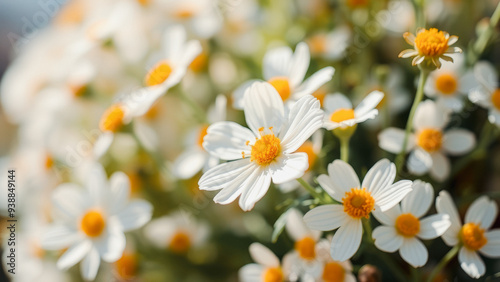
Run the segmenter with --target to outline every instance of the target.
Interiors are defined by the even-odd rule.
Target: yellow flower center
[[[108,131],[115,132],[120,129],[123,125],[123,120],[125,112],[124,111],[121,105],[117,104],[113,105],[106,110],[102,116],[99,125],[101,131]]]
[[[303,143],[303,145],[296,151],[299,152],[303,152],[307,154],[308,158],[308,163],[309,165],[308,170],[312,169],[313,166],[317,158],[317,156],[315,152],[314,151],[313,145],[311,141],[307,141]]]
[[[46,154],[45,161],[45,167],[46,169],[50,169],[54,166],[54,162],[55,163],[53,158],[52,158],[50,154]]]
[[[89,210],[83,217],[80,224],[81,229],[87,236],[92,237],[97,237],[102,234],[106,225],[105,219],[104,218],[101,212],[97,210]]]
[[[207,53],[203,52],[202,52],[193,60],[189,66],[189,70],[190,69],[195,72],[200,72],[204,69],[207,64],[208,60],[208,56]]]
[[[476,251],[480,249],[487,243],[487,239],[484,235],[484,229],[480,228],[477,224],[473,223],[466,223],[462,228],[460,232],[460,238],[464,245],[464,246],[470,250]]]
[[[281,97],[283,101],[285,101],[290,97],[291,93],[291,91],[288,79],[285,77],[273,77],[275,78],[271,78],[268,82],[269,83],[276,89],[278,93]]]
[[[207,133],[208,125],[204,125],[201,129],[199,134],[197,143],[199,147],[203,148],[204,137],[208,134]]]
[[[319,100],[321,107],[323,107],[324,102],[324,98],[325,98],[327,93],[325,93],[327,92],[321,89],[319,89],[315,91],[312,95],[313,96],[317,99]]]
[[[162,61],[162,62],[157,63],[148,73],[145,78],[145,84],[148,86],[152,86],[161,84],[169,77],[172,72],[172,68],[166,61]]]
[[[310,37],[308,41],[311,52],[311,53],[316,54],[321,54],[325,52],[326,50],[326,39],[324,35],[315,35],[315,36]]]
[[[173,252],[178,253],[184,253],[189,249],[191,245],[191,241],[190,236],[186,233],[182,231],[178,231],[178,232],[174,234],[170,242],[170,248]]]
[[[308,260],[314,259],[316,257],[315,248],[315,244],[316,244],[314,239],[310,237],[306,237],[296,242],[294,247],[295,249],[298,253],[301,258]]]
[[[150,1],[151,0],[137,0],[138,3],[144,6],[148,5]]]
[[[337,123],[355,118],[354,110],[350,109],[341,108],[332,113],[330,117],[330,120]]]
[[[369,192],[365,188],[359,189],[361,188],[352,188],[350,192],[346,192],[345,196],[342,200],[344,207],[344,211],[350,216],[354,218],[363,218],[361,217],[369,218],[370,213],[374,210],[375,201]]]
[[[500,89],[496,89],[493,93],[491,97],[491,101],[493,105],[496,109],[500,111]]]
[[[432,29],[422,31],[422,32],[418,33],[415,40],[415,44],[420,54],[426,56],[440,56],[444,54],[448,48],[448,39],[443,31],[439,31],[435,28],[430,28]]]
[[[277,267],[275,268],[267,268],[263,274],[263,282],[282,282],[284,277],[281,268]]]
[[[325,264],[323,271],[322,278],[324,282],[331,282],[344,281],[345,275],[345,271],[343,267],[339,263],[333,262],[329,262]]]
[[[420,222],[418,218],[413,215],[409,213],[405,213],[407,214],[401,214],[401,215],[397,217],[395,225],[396,229],[398,233],[405,237],[414,237],[420,230]]]
[[[137,256],[134,254],[130,254],[124,253],[120,259],[115,262],[115,270],[119,277],[125,280],[129,280],[135,277],[137,273],[138,264],[137,261]]]
[[[442,147],[443,139],[442,132],[439,130],[433,129],[427,128],[429,129],[423,129],[418,136],[417,140],[417,144],[426,151],[429,152],[433,152],[437,151]]]
[[[60,12],[56,15],[55,22],[56,25],[71,25],[76,24],[82,22],[83,18],[84,18],[85,12],[84,2],[79,0],[74,1],[68,1],[62,8]]]
[[[438,76],[436,80],[436,88],[442,93],[446,95],[450,95],[455,93],[458,87],[458,83],[457,79],[454,75],[447,73]]]
[[[180,19],[188,19],[194,16],[194,10],[188,7],[185,7],[180,9],[175,12],[174,16]]]
[[[251,161],[255,161],[259,165],[263,166],[268,165],[277,157],[280,152],[281,148],[281,140],[273,134],[267,134],[258,139],[252,147],[251,152]],[[259,129],[262,133],[263,128]]]

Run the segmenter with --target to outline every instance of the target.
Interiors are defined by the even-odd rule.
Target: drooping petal
[[[357,251],[360,245],[361,241],[362,233],[363,233],[361,220],[351,218],[337,230],[333,238],[331,247],[330,252],[333,259],[334,260],[343,262],[351,258]]]
[[[402,246],[403,242],[403,236],[399,235],[394,227],[384,226],[378,226],[373,230],[372,236],[375,241],[374,243],[377,248],[385,252],[391,253],[396,251]]]
[[[403,144],[405,135],[405,131],[403,129],[395,128],[386,128],[378,135],[379,147],[391,153],[397,154],[401,152],[403,148]],[[408,139],[407,149],[406,147],[407,152],[411,150],[414,146],[414,139],[411,134]]]
[[[84,279],[88,281],[93,281],[95,278],[97,274],[100,264],[100,259],[98,251],[94,248],[92,248],[89,253],[85,256],[81,265],[81,272]]]
[[[269,171],[271,174],[273,183],[278,184],[282,184],[294,180],[303,176],[308,167],[307,153],[298,152],[300,153],[287,154],[279,157],[275,162],[269,166]]]
[[[470,151],[474,148],[476,144],[476,140],[475,135],[471,132],[467,130],[463,129],[450,129],[444,134],[443,143],[443,149],[450,155],[462,155]]]
[[[485,267],[484,263],[477,253],[466,248],[462,247],[459,252],[458,258],[461,268],[471,277],[476,279],[484,275],[485,271]]]
[[[429,216],[425,218],[420,221],[420,230],[417,236],[425,240],[433,239],[438,237],[444,234],[448,229],[451,225],[450,216],[446,214],[440,214],[436,214]]]
[[[372,195],[376,201],[378,196],[381,193],[393,183],[396,176],[396,167],[393,163],[386,159],[382,159],[375,164],[367,173],[364,178],[362,183],[362,187],[367,189]]]
[[[424,182],[420,180],[414,180],[412,188],[413,190],[402,200],[401,205],[402,213],[410,213],[419,218],[423,216],[429,209],[433,202],[434,196],[434,191],[432,185],[428,183]]]
[[[343,209],[343,205],[321,205],[311,210],[304,215],[304,220],[306,224],[310,229],[314,230],[327,231],[335,229],[345,224],[348,218]]]
[[[279,260],[273,252],[263,245],[259,243],[252,243],[249,248],[250,255],[255,262],[261,265],[268,267],[279,267],[280,263]]]
[[[275,88],[268,83],[264,82],[256,82],[251,85],[244,95],[244,101],[245,109],[244,107],[245,119],[250,129],[254,132],[255,136],[260,136],[260,131],[258,130],[262,128],[266,129],[273,128],[276,130],[280,129],[284,120],[284,106],[281,98]]]
[[[241,159],[244,153],[245,156],[250,155],[251,147],[245,144],[248,142],[254,142],[256,137],[252,132],[252,131],[234,122],[226,121],[222,121],[210,125],[207,130],[207,134],[204,138],[203,147],[210,153],[224,160],[230,160]]]
[[[410,238],[405,238],[399,252],[402,258],[411,265],[416,268],[425,265],[428,259],[428,252],[423,243],[419,240],[414,237]]]
[[[440,213],[449,215],[449,219],[451,223],[450,227],[448,229],[442,236],[443,239],[448,246],[455,246],[458,242],[458,235],[462,226],[462,224],[458,212],[450,195],[445,191],[441,191],[436,199],[436,210]]]
[[[465,223],[474,223],[479,224],[482,228],[486,230],[490,228],[493,224],[497,216],[498,212],[498,208],[496,202],[490,199],[486,196],[482,196],[474,201],[471,205],[467,211],[465,215]]]

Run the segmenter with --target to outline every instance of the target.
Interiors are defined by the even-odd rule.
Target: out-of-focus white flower
[[[314,262],[317,258],[316,253],[316,244],[321,236],[322,231],[311,230],[308,228],[303,219],[303,214],[295,208],[291,208],[287,213],[287,221],[285,226],[288,234],[294,240],[295,244],[293,253],[295,257],[301,260],[306,263]]]
[[[82,260],[81,269],[83,277],[87,280],[93,280],[98,272],[101,258],[107,262],[113,262],[121,258],[126,242],[124,232],[139,228],[151,219],[152,205],[144,200],[133,200],[129,202],[130,185],[128,177],[121,172],[117,172],[112,175],[108,184],[104,168],[99,164],[95,164],[88,172],[85,190],[73,183],[65,183],[56,188],[53,195],[53,203],[55,210],[54,216],[56,219],[43,236],[41,244],[44,249],[51,250],[60,250],[68,248],[58,260],[57,265],[59,269],[67,269]]]
[[[322,262],[321,266],[322,266],[319,270],[314,276],[316,280],[314,281],[325,282],[335,281],[346,282],[355,282],[356,279],[352,272],[353,268],[350,259],[342,262],[333,260],[330,255],[330,242],[331,238],[327,239],[329,240],[324,239],[319,241],[317,245],[317,253],[318,259]]]
[[[325,231],[339,228],[332,240],[330,252],[333,259],[337,261],[346,261],[354,255],[360,246],[363,231],[361,218],[369,218],[370,214],[376,209],[384,212],[396,205],[411,191],[412,182],[408,180],[403,180],[393,183],[396,175],[396,166],[385,158],[376,163],[367,173],[361,185],[359,179],[351,166],[340,160],[336,160],[328,166],[328,175],[320,175],[317,180],[323,189],[332,197],[341,204],[319,206],[306,213],[304,220],[310,229]]]
[[[145,227],[144,232],[145,237],[153,243],[157,247],[163,249],[168,249],[173,252],[179,254],[183,254],[192,249],[199,247],[206,242],[210,233],[209,226],[202,222],[199,222],[191,215],[183,211],[179,211],[167,216],[164,216],[153,220]]]
[[[283,102],[276,90],[270,84],[263,82],[255,82],[247,91],[244,98],[245,108],[245,119],[250,129],[245,128],[233,122],[219,122],[210,126],[204,139],[203,147],[210,153],[218,156],[224,160],[235,160],[217,166],[207,171],[201,178],[199,182],[200,189],[210,191],[223,190],[215,196],[214,201],[221,204],[227,204],[232,202],[240,195],[239,206],[246,211],[251,210],[257,201],[263,197],[268,189],[272,180],[277,185],[301,177],[308,167],[307,154],[303,153],[294,153],[315,131],[321,127],[323,114],[318,100],[309,95],[300,99],[289,112],[286,117]]]
[[[427,212],[431,206],[434,199],[434,194],[433,187],[428,183],[417,180],[413,183],[413,190],[402,200],[401,205],[397,205],[387,211],[383,212],[375,210],[373,214],[382,225],[375,228],[372,235],[375,240],[375,246],[381,250],[387,252],[394,252],[398,249],[402,258],[407,262],[414,267],[420,267],[426,264],[428,257],[428,252],[424,245],[419,239],[434,239],[442,235],[449,227],[451,223],[447,214],[437,214],[422,218]]]
[[[493,66],[487,62],[484,61],[476,63],[474,67],[474,75],[476,80],[480,86],[472,90],[469,94],[469,99],[473,102],[489,110],[488,118],[490,122],[500,126],[500,89],[498,83],[498,76],[497,72]]]
[[[176,160],[173,164],[173,172],[179,179],[187,179],[192,177],[202,169],[205,171],[218,164],[219,158],[215,155],[210,155],[203,147],[204,138],[207,133],[208,125],[203,125],[190,132],[186,139],[186,150],[178,156]],[[227,100],[224,95],[218,95],[214,106],[208,114],[208,121],[212,123],[224,121],[226,117],[226,106]]]
[[[445,154],[455,156],[462,155],[473,149],[476,143],[475,137],[473,133],[464,129],[450,129],[445,132],[444,129],[449,119],[449,111],[441,108],[433,101],[428,100],[419,104],[415,113],[413,122],[415,133],[411,133],[408,138],[407,151],[411,151],[407,164],[409,171],[416,175],[421,175],[429,172],[432,177],[439,181],[442,181],[447,178],[450,172],[450,163]],[[404,130],[396,128],[388,128],[379,133],[379,146],[385,150],[396,154],[401,152],[405,134]]]
[[[346,50],[350,43],[351,39],[351,32],[349,28],[345,26],[341,26],[343,27],[338,27],[327,33],[319,33],[312,36],[308,38],[307,42],[311,51],[312,56],[315,56],[334,61],[342,59]]]
[[[412,29],[415,23],[415,17],[414,6],[411,1],[405,0],[393,0],[388,2],[387,9],[381,11],[377,13],[377,18],[382,26],[388,31],[389,31],[389,35],[398,36],[407,31]]]
[[[476,279],[484,275],[485,271],[485,264],[479,256],[478,252],[487,257],[492,258],[500,258],[500,229],[489,230],[497,217],[498,209],[496,202],[485,196],[480,197],[473,202],[465,214],[465,224],[462,224],[457,210],[449,193],[442,190],[436,200],[436,208],[439,213],[449,214],[451,222],[450,228],[442,235],[444,242],[449,246],[454,246],[461,243],[458,258],[459,262],[463,270],[471,277]]]
[[[330,81],[334,73],[334,68],[328,67],[319,70],[304,81],[304,77],[308,69],[310,62],[310,58],[309,49],[306,43],[302,42],[298,44],[294,53],[290,48],[286,46],[274,48],[268,51],[265,55],[263,61],[263,75],[265,80],[273,86],[278,93],[288,109],[300,98],[307,95],[310,95],[326,82]],[[249,80],[237,88],[233,93],[233,106],[238,109],[245,109],[244,96],[248,88],[255,82],[260,80]]]
[[[266,247],[259,243],[252,243],[249,248],[250,254],[252,258],[256,263],[248,264],[242,267],[239,271],[239,280],[243,282],[272,281],[286,281],[287,273],[287,268],[284,261],[283,266],[280,263],[280,261],[273,252]]]

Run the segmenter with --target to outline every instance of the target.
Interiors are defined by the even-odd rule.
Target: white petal
[[[263,266],[258,264],[248,264],[244,266],[239,270],[239,280],[243,282],[261,282],[264,270],[265,270]]]
[[[380,192],[372,197],[374,197],[376,206],[378,206],[382,212],[383,212],[399,203],[412,189],[412,181],[406,180],[401,180],[379,191]]]
[[[476,139],[473,133],[467,130],[461,129],[452,129],[447,131],[444,135],[443,142],[443,149],[450,155],[461,155],[466,153],[470,151],[475,147],[476,143]]]
[[[271,164],[268,168],[272,176],[273,183],[278,184],[282,184],[292,180],[294,180],[303,176],[308,167],[308,158],[306,153],[295,153],[291,154],[286,154],[278,158],[275,163]]]
[[[93,153],[95,158],[98,159],[104,155],[107,151],[113,142],[114,136],[113,132],[109,132],[107,131],[105,132],[104,132],[100,135],[99,136],[95,142],[93,148]]]
[[[173,25],[169,27],[164,31],[162,39],[162,46],[164,49],[165,54],[165,58],[170,59],[176,59],[180,57],[183,52],[184,45],[186,41],[186,33],[184,27],[178,24],[177,25]]]
[[[441,214],[436,214],[432,215],[420,220],[420,232],[416,235],[422,239],[427,240],[436,238],[444,234],[448,229],[451,225],[451,223],[449,215],[440,213]]]
[[[352,104],[348,98],[344,95],[340,93],[336,93],[332,94],[328,94],[324,99],[324,107],[328,113],[333,113],[339,109],[351,109],[353,108]]]
[[[335,229],[346,223],[348,219],[346,215],[343,210],[343,205],[321,205],[311,210],[304,215],[304,220],[308,227],[313,230],[327,231]]]
[[[331,196],[338,201],[343,201],[341,200],[345,195],[345,193],[351,191],[352,188],[360,188],[360,183],[358,178],[353,168],[347,163],[341,160],[336,160],[328,165],[328,170],[329,176],[319,176],[318,181],[324,190]]]
[[[465,215],[465,223],[473,223],[480,224],[481,228],[486,230],[490,228],[493,224],[497,217],[498,209],[496,202],[490,199],[486,196],[482,196],[474,201],[468,209]]]
[[[443,235],[442,237],[445,242],[448,246],[455,246],[458,242],[458,235],[462,226],[462,224],[457,210],[450,195],[445,191],[441,191],[436,199],[436,210],[440,213],[449,215],[449,219],[451,223],[451,225],[448,229]]]
[[[92,245],[90,241],[88,240],[84,240],[72,246],[67,250],[62,255],[57,262],[57,267],[60,269],[65,270],[69,268],[77,263],[83,259],[85,255],[87,255],[90,250]]]
[[[331,80],[335,70],[331,67],[325,67],[316,72],[303,82],[292,95],[296,99],[297,99],[306,95],[310,95],[311,94],[322,86],[322,85]]]
[[[250,129],[254,132],[255,136],[260,136],[259,129],[262,128],[266,129],[273,128],[276,130],[280,130],[284,117],[284,106],[281,98],[275,88],[268,83],[264,82],[254,82],[246,92],[244,96],[244,101],[245,109],[244,107],[245,119]]]
[[[374,243],[377,248],[385,252],[391,253],[396,251],[402,246],[403,242],[403,236],[399,235],[394,227],[382,226],[378,226],[373,230],[372,236],[375,241]]]
[[[215,12],[211,11],[207,11],[193,18],[190,23],[190,26],[194,33],[198,35],[201,38],[206,39],[212,36],[220,29],[222,22],[222,17]]]
[[[261,265],[268,267],[279,267],[280,263],[279,260],[273,252],[263,245],[259,243],[252,243],[249,248],[249,251],[252,258],[255,262]]]
[[[417,108],[415,113],[414,120],[414,127],[416,131],[420,131],[420,130],[428,128],[441,129],[445,126],[448,121],[449,116],[448,116],[447,112],[442,110],[431,100],[427,100],[420,103]]]
[[[124,232],[139,228],[141,227],[151,219],[153,209],[152,205],[148,202],[144,200],[138,200],[140,199],[132,201],[121,210],[117,215],[121,227]]]
[[[284,153],[290,153],[294,152],[315,132],[323,126],[323,112],[320,108],[320,104],[318,100],[311,96],[305,96],[297,101],[289,112],[288,118],[280,131],[280,137],[282,145],[282,149]]]
[[[415,148],[410,154],[407,161],[407,166],[409,171],[413,174],[419,176],[417,175],[422,175],[426,173],[430,170],[433,165],[433,161],[431,155],[422,149],[420,148]]]
[[[209,157],[208,153],[200,148],[195,147],[187,150],[182,153],[177,158],[174,162],[172,171],[175,176],[180,179],[188,179],[192,177],[202,169],[205,165]],[[241,159],[241,151],[239,156]]]
[[[65,183],[58,186],[54,191],[52,195],[52,199],[53,207],[55,208],[54,212],[58,211],[57,212],[57,216],[61,216],[69,220],[73,220],[78,217],[82,214],[86,207],[85,202],[85,197],[84,190],[76,184],[70,183]]]
[[[487,240],[487,243],[478,251],[480,252],[484,255],[490,258],[499,258],[500,256],[500,231],[499,229],[495,229],[484,234]]]
[[[378,195],[380,194],[393,183],[396,176],[396,167],[393,163],[386,159],[382,159],[375,164],[367,173],[364,178],[362,183],[362,187],[367,189],[371,194],[375,200],[378,200]]]
[[[125,248],[126,242],[125,236],[118,226],[113,226],[108,229],[108,233],[96,240],[94,242],[95,247],[98,252],[99,256],[105,261],[111,263],[117,261],[123,254]]]
[[[386,128],[378,135],[379,147],[389,152],[396,154],[401,152],[403,147],[405,132],[404,130],[397,128]],[[413,148],[414,144],[414,139],[411,134],[408,139],[407,152]]]
[[[438,152],[431,154],[432,160],[432,166],[429,173],[436,180],[441,182],[445,180],[449,176],[451,169],[450,161],[449,160],[446,156],[439,152]]]
[[[49,250],[60,250],[66,248],[75,243],[81,238],[77,230],[71,227],[63,225],[53,225],[48,227],[48,228],[44,233],[41,238],[41,244],[42,248]]]
[[[98,252],[93,247],[91,250],[84,259],[81,265],[81,272],[84,279],[88,281],[93,281],[95,278],[97,274],[100,264],[100,258]]]
[[[125,206],[127,204],[130,193],[130,182],[129,177],[124,173],[119,171],[114,173],[110,178],[110,193],[111,193],[109,206],[110,210],[109,213],[114,214],[122,210]]]
[[[295,208],[291,208],[287,213],[287,219],[285,227],[289,235],[294,241],[298,241],[302,239],[310,234],[310,230],[309,229],[304,222],[302,213]]]
[[[252,176],[248,177],[245,184],[241,195],[239,200],[239,204],[243,211],[247,211],[251,210],[254,206],[267,192],[269,188],[271,181],[271,175],[269,171],[263,170],[255,170]]]
[[[443,108],[448,109],[454,112],[459,112],[463,109],[464,105],[463,98],[457,94],[452,95],[454,96],[446,97],[441,96],[436,100],[437,105]]]
[[[306,43],[300,42],[296,47],[295,51],[293,55],[290,67],[288,76],[290,80],[291,86],[298,86],[303,80],[309,66],[310,60],[310,56],[309,49]]]
[[[419,240],[415,238],[405,238],[399,252],[402,258],[411,265],[415,268],[425,265],[428,259],[428,252],[423,243]]]
[[[492,91],[498,87],[497,77],[498,77],[497,73],[494,67],[491,63],[485,61],[481,61],[481,62],[476,63],[474,67],[474,74],[477,81],[484,87],[491,91]]]
[[[210,153],[224,160],[233,160],[242,158],[242,152],[249,156],[251,147],[246,145],[247,141],[254,142],[256,136],[248,129],[236,123],[227,121],[222,121],[210,125],[207,130],[207,134],[204,138],[203,147]]]
[[[475,78],[474,74],[472,71],[468,71],[463,75],[461,76],[460,81],[460,87],[459,91],[462,93],[468,93],[473,89],[479,86],[479,85],[476,79]]]
[[[355,109],[355,115],[356,117],[360,117],[367,114],[374,109],[375,109],[382,99],[383,99],[384,95],[385,94],[380,91],[373,91],[367,95],[362,101]]]
[[[433,202],[434,198],[434,191],[432,185],[428,183],[424,182],[420,180],[415,180],[413,183],[412,190],[402,201],[401,205],[402,213],[410,213],[419,218],[423,216],[429,209]]]
[[[252,79],[245,82],[233,91],[232,97],[233,99],[233,107],[236,109],[243,110],[244,108],[244,95],[247,90],[255,82],[261,81],[262,80]]]
[[[268,80],[274,77],[280,77],[287,76],[289,73],[292,57],[292,50],[286,46],[274,48],[266,52],[263,61],[263,75],[266,80]]]
[[[219,183],[222,189],[214,198],[214,202],[225,205],[230,203],[234,201],[245,189],[249,189],[250,183],[247,181],[253,173],[259,169],[251,164],[247,169],[242,171],[238,175],[231,179],[227,182],[223,182]],[[231,174],[225,173],[223,178],[213,179],[216,181],[227,181],[226,177]],[[255,180],[256,176],[254,173],[252,180]],[[202,187],[200,184],[200,189]]]
[[[401,210],[400,205],[394,205],[393,207],[383,212],[379,209],[381,208],[376,208],[372,213],[373,216],[381,223],[388,226],[394,226],[396,221],[397,217],[402,214]]]
[[[229,162],[218,165],[204,173],[199,181],[199,189],[202,190],[212,191],[221,189],[232,183],[234,179],[248,171],[253,165],[248,158],[240,160]]]
[[[94,163],[90,169],[90,174],[92,177],[87,178],[85,185],[87,189],[94,204],[101,205],[105,202],[107,197],[106,193],[108,189],[107,176],[102,165],[98,163]]]
[[[351,258],[357,251],[361,242],[361,238],[363,232],[361,220],[355,219],[350,219],[337,230],[332,240],[332,243],[330,251],[333,260],[339,261],[343,262]]]
[[[490,109],[488,116],[488,121],[489,119],[490,123],[494,124],[500,127],[500,111],[497,110],[492,108],[493,109]]]
[[[475,251],[471,251],[464,247],[462,247],[459,252],[458,259],[460,263],[461,268],[471,277],[476,279],[484,275],[485,271],[485,266],[483,261]]]

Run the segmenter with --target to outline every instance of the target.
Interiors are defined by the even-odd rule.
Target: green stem
[[[408,144],[409,136],[411,134],[413,127],[413,120],[416,110],[418,106],[422,100],[424,95],[424,89],[425,83],[429,75],[430,71],[423,68],[420,68],[420,74],[419,81],[417,90],[411,110],[407,122],[406,126],[404,139],[401,152],[397,156],[395,161],[398,173],[400,172],[405,160],[405,156]]]
[[[417,269],[412,267],[410,267],[411,271],[411,273],[412,281],[415,282],[421,281],[419,273]]]
[[[470,51],[468,55],[468,61],[470,65],[474,64],[482,53],[483,53],[489,43],[491,38],[494,33],[496,26],[500,20],[500,2],[496,8],[490,19],[488,27],[482,31],[478,38],[475,42]]]
[[[452,248],[441,260],[431,273],[427,281],[430,282],[432,282],[437,274],[439,274],[444,267],[445,266],[449,263],[450,260],[454,258],[457,254],[462,245],[458,244]]]
[[[321,194],[317,192],[315,188],[308,183],[302,178],[298,178],[297,180],[309,193],[312,196],[316,199],[318,199],[321,203],[325,203],[324,198]]]
[[[367,237],[369,240],[369,241],[373,243],[372,233],[372,229],[370,223],[370,219],[368,218],[363,218],[362,221],[363,226],[364,230],[366,233]]]
[[[205,111],[189,97],[188,97],[184,91],[178,91],[180,92],[179,96],[183,102],[189,106],[192,110],[195,116],[198,120],[199,122],[207,124],[209,123],[206,117]]]
[[[347,163],[349,162],[349,142],[350,138],[340,138],[340,150],[341,160]]]
[[[426,24],[425,15],[425,8],[424,10],[425,4],[425,0],[414,0],[413,2],[412,0],[415,9],[416,25],[417,25],[416,28],[425,28],[425,22]]]

